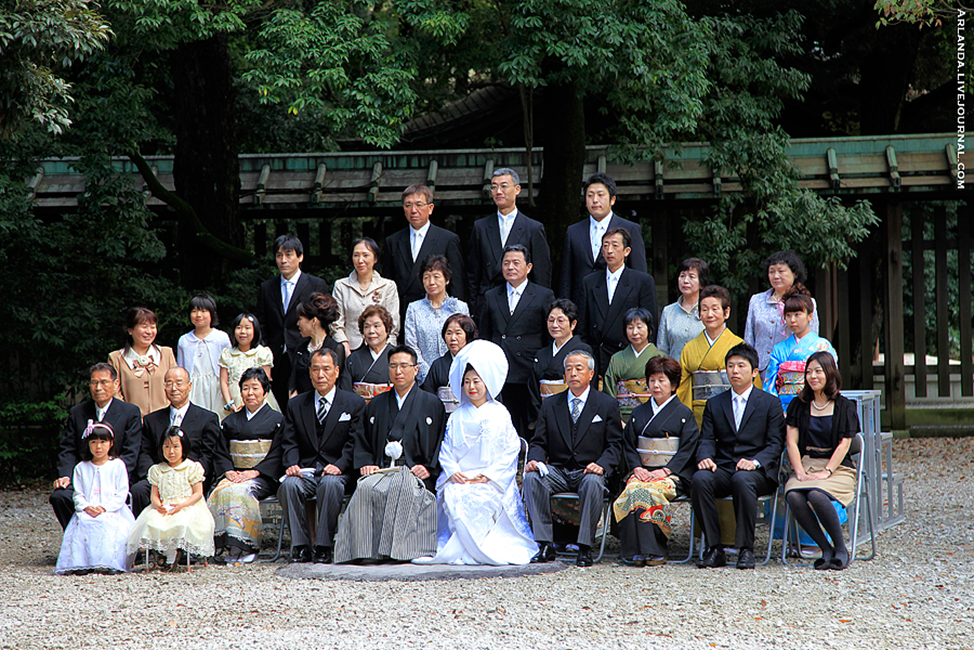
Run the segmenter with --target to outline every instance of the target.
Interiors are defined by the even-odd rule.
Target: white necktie
[[[512,227],[514,218],[510,216],[500,218],[500,224],[501,222],[500,230],[501,242],[502,246],[505,246]]]
[[[602,234],[603,232],[601,223],[597,223],[593,226],[591,238],[591,243],[593,255],[593,260],[597,261],[601,252],[602,238]]]
[[[417,260],[420,250],[422,243],[422,235],[420,231],[414,231],[412,235],[412,258],[414,262]]]
[[[743,414],[746,406],[746,402],[743,397],[739,395],[734,395],[734,406],[735,428],[739,430]]]
[[[182,418],[182,414],[177,411],[173,410],[171,418],[171,426],[178,427],[181,425]]]
[[[617,285],[618,279],[615,275],[610,274],[607,279],[608,301],[610,305],[612,302]]]
[[[517,290],[513,290],[509,292],[509,303],[510,313],[513,314],[516,308],[518,301],[519,295]]]
[[[284,311],[286,312],[288,308],[291,295],[292,286],[291,281],[285,280],[282,284],[282,298]]]

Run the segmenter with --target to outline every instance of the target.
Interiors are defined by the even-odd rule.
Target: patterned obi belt
[[[459,406],[459,401],[455,395],[454,395],[450,386],[442,386],[437,391],[437,395],[443,404],[447,414],[453,413]]]
[[[543,400],[547,398],[558,394],[568,389],[567,384],[562,380],[540,380],[539,386],[541,399]]]
[[[781,363],[778,368],[778,373],[776,381],[776,388],[779,395],[797,395],[805,387],[804,374],[806,365],[806,361],[787,361]]]
[[[703,400],[707,400],[728,390],[731,388],[726,370],[714,371],[709,371],[699,370],[692,373],[692,392],[694,401]]]
[[[629,407],[633,408],[646,402],[651,396],[645,377],[639,379],[619,380],[616,385],[616,397],[621,407]]]
[[[680,437],[651,438],[642,436],[638,436],[637,445],[637,451],[639,454],[642,465],[648,467],[652,467],[666,465],[673,457],[679,449],[680,441]]]
[[[235,469],[251,469],[261,462],[267,454],[271,446],[272,440],[229,440],[229,448],[231,461]]]
[[[392,384],[378,384],[363,382],[353,382],[353,391],[364,399],[368,403],[376,396],[388,391],[392,388]]]

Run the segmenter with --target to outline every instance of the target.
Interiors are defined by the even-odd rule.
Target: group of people
[[[793,251],[778,252],[765,261],[771,290],[752,297],[743,341],[727,329],[731,296],[710,282],[707,263],[687,258],[678,271],[679,300],[659,312],[640,227],[612,213],[617,191],[613,179],[597,173],[584,186],[589,218],[567,229],[557,299],[544,225],[518,211],[519,178],[512,169],[498,169],[490,182],[497,213],[476,221],[466,256],[456,235],[430,223],[434,196],[426,185],[409,186],[401,197],[408,226],[386,239],[383,252],[369,237],[353,242],[353,271],[332,285],[302,270],[303,246],[293,235],[278,237],[273,251],[280,275],[261,284],[254,312],[237,315],[229,335],[218,329],[217,304],[207,293],[194,296],[187,309],[193,330],[180,338],[176,352],[156,344],[158,317],[145,307],[130,309],[125,322],[126,345],[90,369],[91,399],[71,409],[65,428],[51,503],[65,531],[57,572],[127,571],[141,551],[157,551],[159,563],[176,566],[182,554],[252,562],[261,544],[260,499],[277,494],[289,532],[293,562],[508,564],[551,561],[562,543],[576,545],[578,566],[588,566],[604,500],[610,497],[622,540],[622,562],[638,566],[666,563],[672,500],[688,494],[707,541],[701,567],[725,565],[716,498],[733,496],[739,568],[752,568],[757,497],[775,490],[783,448],[796,471],[785,487],[795,518],[823,550],[815,568],[843,568],[848,562],[835,502],[847,506],[856,488],[848,444],[859,428],[854,406],[841,396],[833,346],[819,336],[815,303],[802,285],[806,271]],[[578,537],[555,540],[551,496],[565,491],[579,494]],[[519,455],[524,457],[523,484],[518,486]],[[310,524],[308,505],[313,499],[317,522]]]

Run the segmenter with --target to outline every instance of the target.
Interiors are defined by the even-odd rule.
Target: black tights
[[[830,560],[834,557],[847,561],[849,556],[846,548],[838,515],[831,502],[831,498],[823,491],[816,489],[810,490],[792,490],[787,493],[787,498],[790,509],[796,520],[821,549],[823,559]],[[833,545],[829,544],[826,531],[833,541]],[[818,522],[825,528],[824,533]]]

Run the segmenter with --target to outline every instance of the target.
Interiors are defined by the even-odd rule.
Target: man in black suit
[[[610,228],[602,237],[602,255],[606,262],[606,271],[594,272],[583,279],[583,296],[580,308],[579,331],[583,340],[591,346],[596,355],[598,376],[604,375],[612,355],[627,347],[629,343],[626,333],[625,315],[632,307],[641,307],[649,311],[652,319],[649,335],[651,341],[655,340],[654,332],[658,314],[655,282],[650,274],[626,268],[625,262],[631,251],[631,236],[625,228]]]
[[[726,566],[726,558],[720,543],[721,536],[715,497],[733,496],[736,525],[737,569],[754,569],[753,543],[758,496],[772,493],[777,487],[777,473],[785,435],[784,419],[780,402],[777,398],[753,386],[753,381],[758,372],[758,357],[756,351],[745,342],[730,348],[725,358],[726,370],[732,389],[711,398],[706,402],[697,452],[698,469],[693,476],[691,492],[693,510],[704,531],[707,548],[702,559],[698,564],[701,568]]]
[[[219,419],[215,413],[191,403],[189,399],[192,383],[188,372],[179,366],[166,372],[164,388],[170,405],[146,415],[143,421],[142,438],[138,469],[140,479],[136,486],[146,490],[146,503],[136,504],[133,498],[133,509],[138,512],[149,504],[147,475],[151,466],[164,460],[160,453],[161,440],[170,427],[177,426],[190,438],[192,451],[189,458],[200,463],[205,472],[204,493],[213,483],[212,462],[221,434]]]
[[[530,252],[521,243],[505,246],[502,262],[505,284],[488,291],[485,296],[485,307],[480,326],[480,337],[500,345],[507,356],[510,367],[506,382],[500,397],[510,413],[514,427],[522,437],[528,437],[528,424],[534,420],[531,393],[528,389],[534,359],[538,350],[550,342],[546,324],[548,307],[555,299],[553,291],[527,280],[532,267]]]
[[[618,463],[622,452],[622,428],[618,401],[590,387],[595,374],[594,358],[585,351],[576,351],[565,359],[565,380],[569,389],[543,401],[524,470],[523,490],[539,551],[531,562],[548,562],[554,558],[550,500],[552,494],[563,492],[578,492],[580,499],[580,524],[577,542],[579,547],[577,566],[584,567],[592,565],[591,549],[606,490],[606,480]]]
[[[272,391],[283,409],[288,401],[288,388],[295,351],[303,338],[297,328],[296,306],[306,300],[315,292],[330,294],[331,290],[325,281],[312,275],[303,273],[300,267],[303,260],[303,247],[301,241],[293,235],[282,235],[275,240],[274,247],[276,264],[281,274],[279,278],[272,278],[262,283],[259,290],[255,314],[260,324],[265,344],[270,348],[274,357]]]
[[[426,185],[416,184],[408,187],[401,193],[405,216],[409,226],[387,237],[382,255],[382,275],[395,281],[399,292],[400,322],[405,322],[405,313],[410,303],[426,296],[420,271],[421,264],[430,255],[436,254],[445,256],[450,264],[451,275],[459,280],[447,286],[450,294],[461,300],[466,300],[465,266],[459,238],[456,234],[429,223],[434,207],[432,191]]]
[[[484,308],[484,295],[489,289],[500,286],[504,283],[502,264],[503,249],[510,244],[521,244],[526,247],[533,261],[533,269],[528,279],[546,288],[551,288],[552,272],[550,252],[543,224],[524,215],[516,208],[516,198],[521,190],[518,174],[510,168],[500,168],[493,172],[491,183],[491,194],[497,209],[496,214],[477,220],[474,224],[469,247],[467,280],[470,312],[476,318],[480,317]]]
[[[630,268],[644,273],[648,271],[645,247],[639,225],[613,214],[612,209],[616,200],[616,185],[613,179],[602,173],[598,173],[589,178],[585,186],[585,200],[590,217],[569,227],[566,232],[560,280],[559,297],[568,298],[580,306],[582,297],[582,279],[595,271],[602,271],[607,267],[601,252],[602,235],[612,228],[624,227],[631,234],[632,250],[627,263]]]
[[[323,346],[313,353],[309,371],[314,390],[300,394],[289,402],[282,434],[282,448],[285,477],[278,490],[278,499],[290,530],[292,563],[312,561],[310,528],[307,519],[305,503],[310,496],[315,495],[318,510],[314,558],[314,563],[331,563],[333,556],[333,541],[353,462],[354,442],[362,431],[366,402],[356,394],[338,389],[336,385],[340,372],[338,356],[332,349]]]
[[[115,451],[128,468],[130,487],[137,482],[137,464],[142,435],[142,425],[141,412],[137,406],[112,398],[120,386],[116,369],[110,364],[102,362],[92,366],[89,371],[89,387],[92,398],[73,407],[69,412],[61,442],[58,460],[58,478],[54,483],[54,489],[49,500],[62,528],[66,528],[75,510],[73,499],[74,491],[71,485],[74,468],[83,458],[82,453],[88,442],[83,436],[89,424],[103,422],[111,426],[114,433]],[[147,491],[142,496],[145,502],[149,502],[149,495]],[[137,500],[133,492],[133,503]]]

